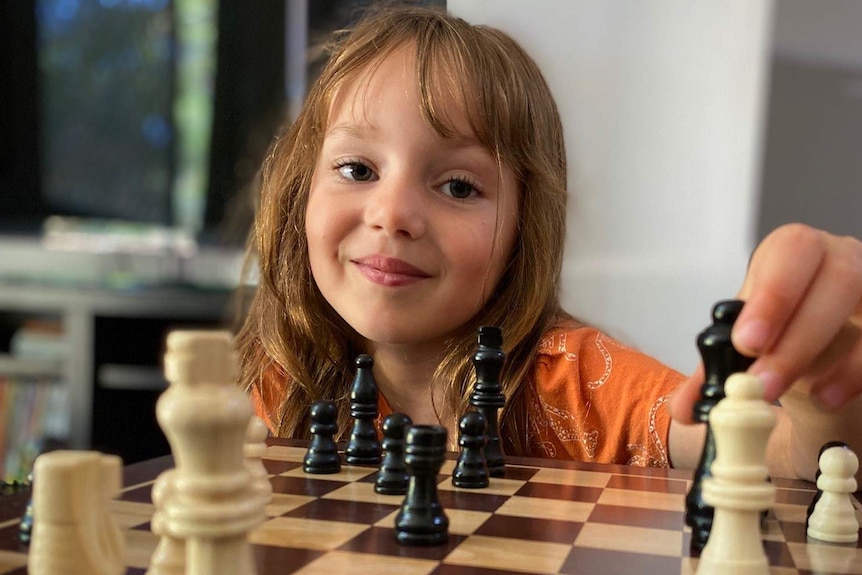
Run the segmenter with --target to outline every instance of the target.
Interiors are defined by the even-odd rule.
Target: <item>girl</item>
[[[440,423],[448,429],[451,447],[456,447],[458,418],[468,407],[477,327],[484,324],[502,327],[507,360],[502,377],[507,402],[501,416],[501,442],[508,453],[654,466],[695,466],[700,450],[703,429],[672,422],[666,406],[684,376],[574,320],[560,308],[557,297],[565,229],[566,169],[562,129],[555,103],[536,65],[513,40],[497,30],[477,26],[429,9],[403,8],[370,15],[340,42],[311,91],[301,115],[273,145],[263,167],[261,195],[252,248],[260,263],[260,283],[238,341],[242,364],[241,381],[275,436],[306,437],[309,407],[316,398],[335,400],[342,436],[350,426],[348,396],[356,354],[372,354],[382,415],[392,410],[407,413],[417,423]],[[862,247],[857,240],[839,239],[799,225],[774,232],[756,252],[741,295],[749,300],[733,335],[740,350],[761,355],[751,370],[763,374],[772,399],[779,396],[797,376],[815,372],[816,358],[831,354],[838,387],[824,387],[824,398],[840,405],[859,393],[862,355],[857,324],[862,313]],[[810,474],[787,455],[792,421],[783,415],[769,453],[774,475]],[[702,374],[694,374],[672,401],[677,419],[687,420]],[[793,420],[796,430],[818,428],[829,414]]]

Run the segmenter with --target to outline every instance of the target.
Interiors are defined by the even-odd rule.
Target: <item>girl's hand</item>
[[[795,381],[804,380],[810,389],[812,400],[825,410],[833,410],[845,405],[853,398],[862,394],[862,242],[853,237],[838,237],[801,224],[791,224],[780,227],[767,236],[753,254],[746,277],[737,297],[747,301],[731,332],[734,345],[741,353],[757,358],[749,370],[764,380],[767,401],[777,400]],[[692,408],[704,379],[702,364],[676,393],[670,404],[672,418],[684,423],[692,422]]]

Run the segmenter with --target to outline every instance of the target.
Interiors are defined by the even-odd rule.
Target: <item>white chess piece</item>
[[[247,467],[253,478],[253,488],[260,496],[266,505],[272,501],[272,485],[269,480],[269,474],[263,464],[262,460],[266,453],[266,442],[269,432],[263,420],[256,416],[251,416],[246,432],[244,450],[244,455]]]
[[[263,521],[264,513],[261,497],[253,488],[252,476],[245,464],[243,452],[246,431],[252,412],[250,401],[235,382],[237,363],[230,335],[225,332],[203,331],[176,331],[168,334],[165,373],[171,384],[157,401],[157,418],[171,446],[176,464],[172,490],[163,507],[166,529],[186,543],[186,575],[236,575],[249,573],[247,533]]]
[[[273,492],[268,473],[262,461],[267,449],[265,441],[269,433],[265,423],[258,416],[252,416],[247,426],[243,451],[246,466],[252,477],[251,489],[260,499],[259,503],[263,508],[272,501]],[[253,573],[255,568],[250,546],[247,546],[247,553],[242,559],[243,566],[241,573]]]
[[[770,405],[763,400],[763,385],[755,376],[739,373],[730,376],[725,385],[726,398],[718,403],[712,410],[709,417],[716,444],[716,458],[711,467],[711,475],[703,483],[703,499],[714,508],[714,518],[709,538],[698,563],[697,575],[769,575],[769,564],[762,543],[760,520],[761,511],[770,508],[775,498],[775,487],[767,480],[768,472],[765,461],[766,444],[777,419]]]
[[[117,494],[121,487],[121,465],[118,458],[93,451],[70,451],[62,450],[43,454],[36,459],[34,466],[33,507],[33,529],[29,557],[29,575],[121,575],[125,573],[125,541],[109,510],[109,500]]]
[[[151,498],[155,508],[151,523],[151,532],[161,538],[150,559],[150,563],[145,575],[185,575],[185,543],[169,531],[164,512],[165,501],[170,498],[173,490],[173,480],[176,470],[170,469],[161,473],[155,482],[151,491]]]
[[[121,574],[125,572],[125,559],[126,541],[124,533],[112,518],[110,511],[111,501],[120,496],[122,489],[122,477],[123,461],[119,456],[100,453],[101,477],[102,481],[101,492],[103,499],[104,509],[109,519],[102,521],[100,530],[103,540],[102,544],[107,556],[114,558],[118,563],[117,568]]]
[[[857,483],[854,476],[859,466],[858,458],[852,450],[842,446],[827,448],[819,458],[820,475],[817,480],[817,487],[822,493],[809,518],[807,534],[810,538],[832,543],[856,543],[859,538],[859,524],[854,507],[850,498],[857,488]]]

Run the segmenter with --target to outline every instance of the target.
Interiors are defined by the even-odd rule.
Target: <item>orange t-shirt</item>
[[[593,328],[582,327],[575,329],[554,329],[544,337],[538,348],[534,385],[528,391],[528,446],[530,456],[654,467],[668,467],[670,463],[667,448],[671,416],[665,406],[672,392],[684,379],[682,375],[648,356],[622,344]]]
[[[533,380],[527,391],[527,456],[666,468],[670,465],[667,447],[670,417],[665,405],[671,393],[683,379],[682,375],[648,356],[616,341],[596,329],[587,327],[569,328],[559,327],[548,332],[538,347]],[[269,414],[274,413],[283,394],[284,382],[267,381],[266,390],[256,385],[250,390],[255,411],[274,432],[275,427]],[[379,421],[392,411],[382,393],[379,402]]]

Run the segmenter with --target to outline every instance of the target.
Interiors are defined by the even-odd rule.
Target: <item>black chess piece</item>
[[[30,543],[32,534],[33,524],[32,495],[31,496],[27,503],[24,514],[20,522],[19,529],[19,540],[21,543],[26,545]],[[33,480],[33,476],[32,472],[28,476],[28,481],[32,494]]]
[[[311,422],[310,427],[312,439],[303,462],[303,469],[306,473],[315,474],[332,474],[340,471],[341,463],[336,444],[332,437],[337,430],[336,418],[337,414],[335,404],[330,401],[320,400],[313,403],[310,409]]]
[[[405,459],[409,480],[408,490],[403,503],[395,519],[395,534],[397,543],[405,545],[427,546],[445,543],[448,539],[448,531],[449,521],[438,499],[437,488],[437,475],[443,463],[447,438],[445,428],[439,425],[414,425],[408,429],[405,446]]]
[[[842,447],[850,449],[847,443],[840,441],[828,441],[820,449],[818,453],[818,468],[815,474],[815,485],[822,472],[819,466],[819,459],[827,449],[834,447]],[[806,531],[808,527],[810,517],[823,493],[823,491],[818,487],[806,511]]]
[[[500,381],[500,374],[506,357],[502,349],[502,333],[499,327],[483,326],[478,329],[478,346],[473,358],[476,374],[476,384],[470,399],[471,404],[483,415],[487,422],[486,445],[484,449],[486,462],[489,474],[493,477],[502,477],[505,473],[505,462],[500,443],[498,411],[506,404]]]
[[[489,475],[484,453],[486,442],[487,422],[481,412],[466,412],[459,421],[459,444],[461,451],[452,475],[452,482],[454,486],[464,488],[484,488],[489,486]]]
[[[383,439],[382,444],[384,455],[375,482],[375,492],[390,495],[402,495],[406,494],[409,482],[405,460],[405,438],[407,429],[412,423],[411,418],[405,414],[396,412],[385,417],[382,424]]]
[[[692,486],[686,496],[686,524],[692,528],[691,549],[699,551],[706,545],[711,529],[715,509],[704,501],[702,495],[702,483],[705,478],[711,476],[710,469],[716,455],[714,436],[708,422],[709,412],[725,397],[724,386],[727,378],[734,373],[746,371],[754,360],[739,353],[733,346],[731,340],[731,330],[745,303],[740,300],[722,300],[713,305],[712,314],[713,324],[698,335],[697,344],[705,369],[705,381],[700,390],[700,397],[694,407],[694,420],[708,424],[706,438],[700,461],[694,474]]]
[[[353,424],[346,448],[346,462],[352,465],[379,465],[382,459],[381,446],[374,423],[378,415],[378,390],[372,372],[374,362],[371,356],[363,354],[357,357],[355,364],[357,368],[350,396],[350,412],[353,419]]]

